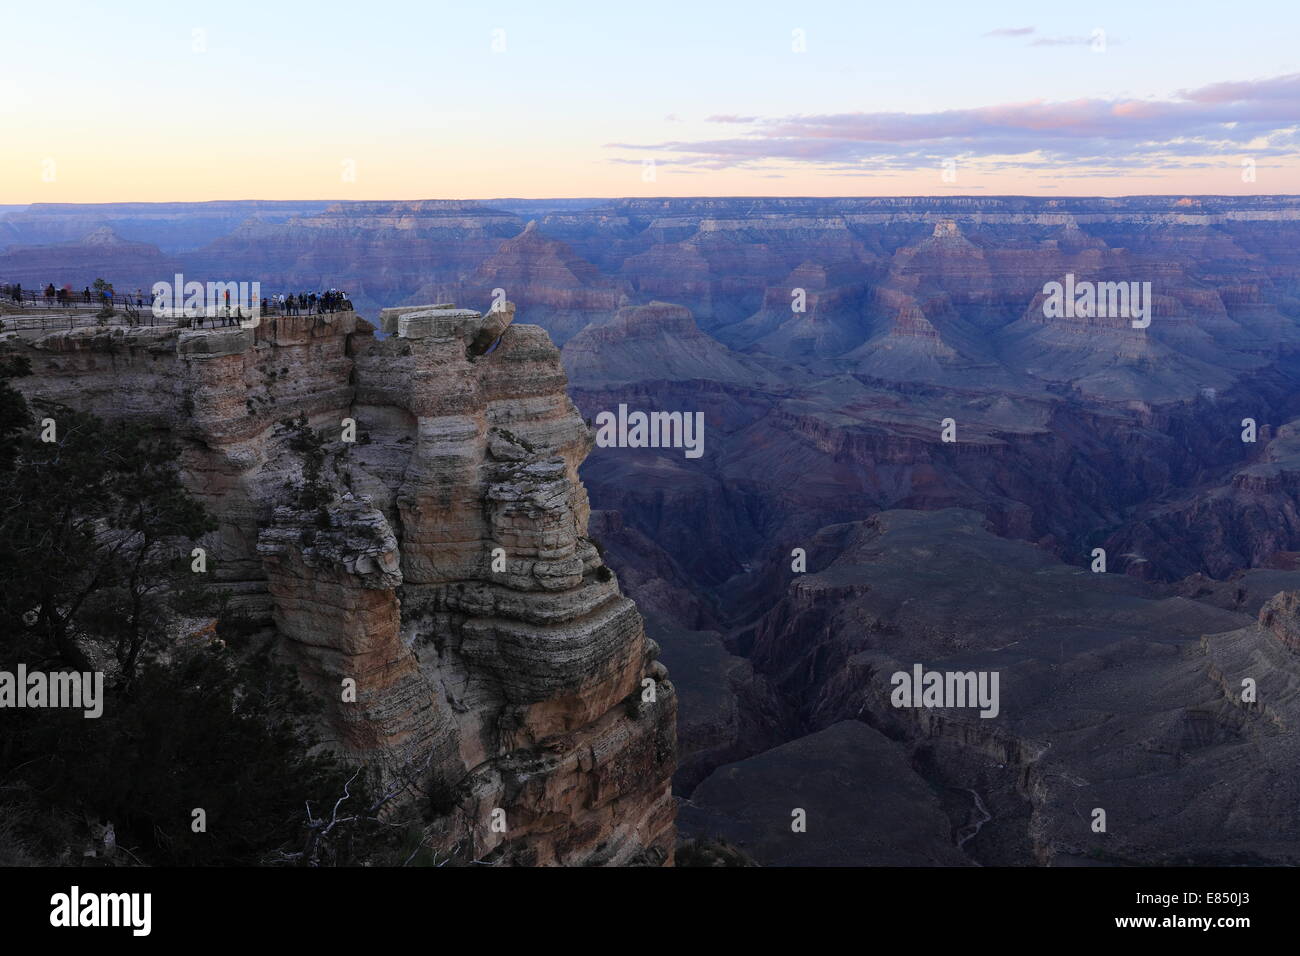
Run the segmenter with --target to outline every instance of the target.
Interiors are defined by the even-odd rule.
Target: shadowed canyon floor
[[[805,728],[831,728],[846,720],[864,720],[883,733],[940,795],[973,789],[993,816],[962,849],[984,863],[1060,863],[1079,858],[1118,863],[1294,862],[1300,852],[1296,813],[1300,795],[1288,768],[1295,767],[1300,661],[1294,651],[1294,602],[1277,602],[1257,618],[1179,597],[1158,597],[1143,582],[1062,564],[1029,544],[995,537],[971,511],[883,512],[863,522],[827,527],[810,542],[810,573],[794,576],[781,601],[733,642],[778,691],[800,702],[799,723]],[[965,708],[899,708],[891,705],[891,675],[917,664],[942,672],[998,672],[1001,710],[991,719]],[[719,785],[759,757],[717,770],[689,800],[725,817],[748,804]],[[878,809],[865,782],[855,826],[876,833]],[[747,778],[758,793],[790,786],[756,764]],[[768,818],[761,842],[789,830],[788,820]],[[967,824],[968,797],[953,808],[952,833]],[[746,830],[704,816],[701,821],[739,839]],[[1260,685],[1256,703],[1241,701],[1243,678]],[[1107,832],[1091,831],[1094,808],[1106,810]],[[949,843],[946,830],[931,842],[930,853]]]

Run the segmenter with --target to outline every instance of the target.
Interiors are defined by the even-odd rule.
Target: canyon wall
[[[326,739],[347,760],[376,767],[385,782],[411,781],[407,798],[431,807],[441,849],[460,858],[517,864],[670,863],[675,839],[669,781],[675,766],[675,691],[636,610],[586,534],[590,506],[576,472],[593,441],[568,396],[558,351],[540,327],[510,324],[514,306],[487,315],[442,305],[385,312],[386,337],[353,313],[275,318],[246,329],[88,329],[0,334],[0,348],[29,357],[35,374],[19,382],[28,395],[164,429],[182,445],[182,476],[220,523],[208,545],[212,578],[233,593],[232,607],[252,625],[273,627],[278,647],[322,704]]]

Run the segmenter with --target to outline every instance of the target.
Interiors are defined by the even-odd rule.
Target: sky
[[[375,199],[757,195],[821,196],[978,195],[1280,194],[1300,191],[1300,2],[1219,2],[823,2],[633,2],[388,2],[268,0],[79,2],[10,4],[0,79],[0,204],[248,199]]]

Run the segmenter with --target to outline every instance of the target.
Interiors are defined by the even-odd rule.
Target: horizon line
[[[924,200],[936,199],[959,200],[1036,200],[1056,202],[1068,200],[1181,199],[1224,199],[1241,201],[1279,199],[1300,199],[1300,193],[1272,193],[1250,194],[1168,192],[1091,195],[968,194],[819,195],[805,194],[700,194],[680,196],[639,196],[631,195],[589,196],[499,196],[483,198],[462,198],[440,197],[363,199],[308,198],[298,199],[252,198],[195,200],[180,199],[164,200],[128,200],[0,202],[0,207],[136,205],[146,206],[175,205],[203,205],[249,203],[324,203],[337,204],[449,202],[465,203],[575,201],[610,202],[629,200],[651,201],[801,199],[836,200]]]

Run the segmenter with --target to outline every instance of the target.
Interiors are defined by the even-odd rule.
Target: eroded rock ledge
[[[444,304],[384,310],[384,338],[355,313],[271,318],[253,329],[113,329],[0,335],[0,348],[27,354],[36,373],[20,383],[27,393],[110,416],[154,423],[181,440],[186,481],[220,521],[210,546],[214,576],[233,591],[241,611],[255,621],[273,622],[281,648],[325,706],[328,738],[347,759],[382,767],[390,776],[419,767],[417,798],[441,807],[435,831],[464,857],[523,864],[663,863],[671,860],[674,835],[670,780],[675,764],[675,692],[637,613],[587,536],[589,503],[576,473],[593,440],[569,397],[558,351],[541,328],[512,324],[513,305],[486,315]],[[309,427],[327,440],[319,453],[321,500],[304,505],[304,455],[293,439]],[[356,442],[341,441],[346,419],[355,421]],[[505,811],[505,833],[490,826],[496,809]],[[356,702],[343,699],[348,678],[356,682]],[[646,680],[653,681],[654,703],[641,700]]]

